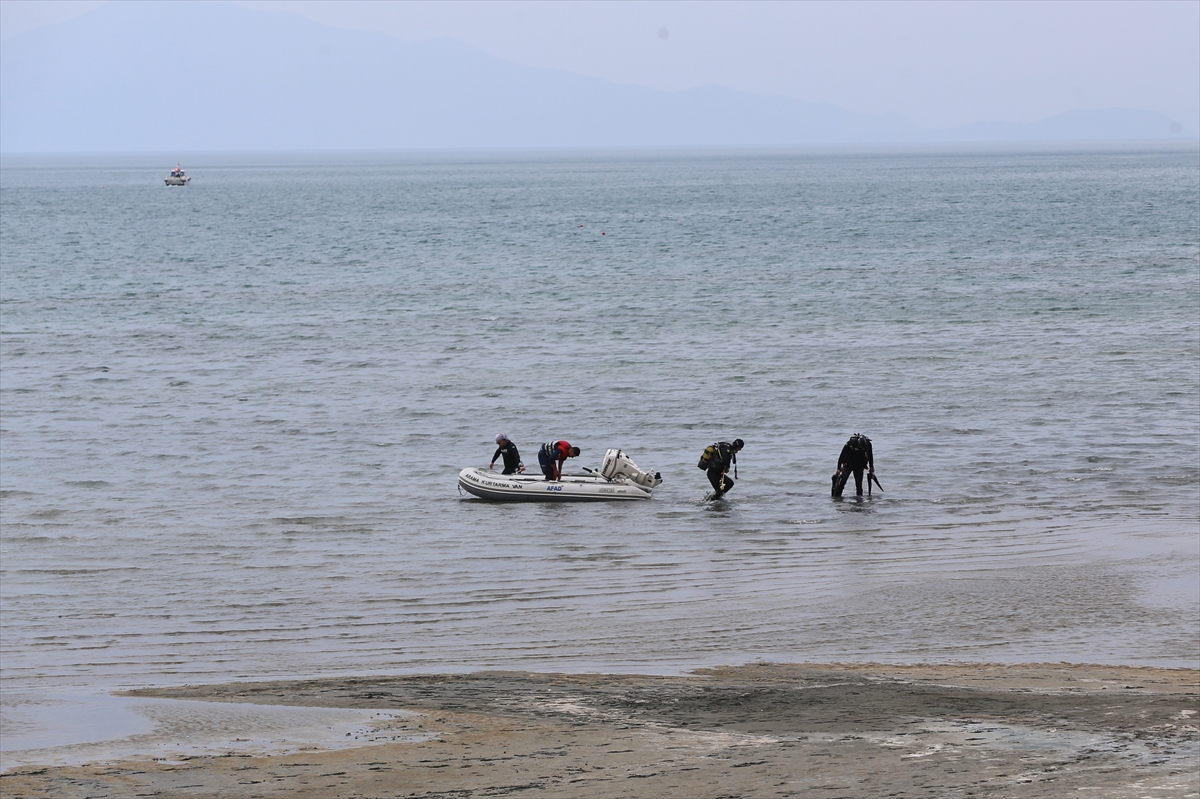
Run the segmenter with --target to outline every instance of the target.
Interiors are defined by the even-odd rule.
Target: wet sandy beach
[[[132,695],[218,702],[382,711],[370,729],[354,733],[343,748],[310,747],[286,753],[258,753],[231,744],[229,752],[131,757],[79,766],[19,767],[0,777],[3,797],[713,797],[969,797],[1191,797],[1200,795],[1200,671],[1059,664],[914,666],[758,664],[697,672],[683,677],[506,672],[262,682],[143,690]]]

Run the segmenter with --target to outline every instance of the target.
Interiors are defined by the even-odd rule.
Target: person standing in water
[[[504,467],[501,474],[506,475],[524,471],[525,469],[516,446],[503,432],[496,436],[497,448],[492,458],[488,468],[492,469],[499,458],[503,458]]]
[[[568,457],[577,457],[580,453],[580,448],[571,445],[566,441],[560,440],[545,443],[538,452],[539,464],[547,481],[557,481],[561,479],[562,467]]]
[[[872,445],[870,439],[860,433],[855,432],[844,446],[839,456],[837,468],[833,476],[832,497],[840,497],[852,471],[854,476],[856,485],[856,495],[863,496],[862,482],[864,467],[867,471],[869,480],[873,478],[874,473]]]
[[[714,490],[710,498],[715,499],[719,498],[729,491],[734,485],[734,479],[727,475],[732,466],[736,477],[736,455],[744,446],[743,440],[739,438],[731,442],[716,442],[705,449],[698,464],[699,468],[705,469],[708,479]]]

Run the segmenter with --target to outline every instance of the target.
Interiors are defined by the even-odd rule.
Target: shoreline
[[[1016,796],[1188,797],[1200,795],[1200,670],[1070,664],[959,664],[929,665],[759,663],[699,670],[680,676],[511,672],[323,678],[150,688],[121,692],[180,716],[143,740],[142,752],[109,746],[112,756],[80,765],[21,765],[0,774],[0,793],[6,797],[163,796],[213,797],[490,796],[901,796]],[[204,726],[206,743],[180,741]]]

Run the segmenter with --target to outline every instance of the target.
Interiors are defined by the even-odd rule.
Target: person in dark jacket
[[[547,481],[557,481],[561,479],[562,467],[568,457],[577,457],[580,453],[580,448],[570,445],[569,442],[560,440],[544,443],[539,451],[539,464]]]
[[[874,473],[872,445],[870,439],[860,433],[854,433],[844,446],[839,456],[837,468],[833,476],[832,495],[836,497],[840,497],[852,471],[854,476],[856,485],[856,495],[863,496],[862,483],[864,467],[868,472],[868,481]]]
[[[504,465],[502,474],[506,475],[524,471],[525,469],[516,446],[503,432],[496,436],[497,448],[489,465],[489,469],[493,469],[497,459],[502,457]]]
[[[706,460],[702,456],[702,461],[705,465],[707,477],[714,490],[714,494],[709,498],[714,499],[721,497],[733,487],[734,479],[729,477],[728,473],[731,467],[736,471],[736,455],[744,446],[743,440],[739,438],[731,442],[717,442],[705,449]]]

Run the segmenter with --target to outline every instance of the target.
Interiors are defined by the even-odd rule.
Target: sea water
[[[658,153],[192,156],[189,187],[163,186],[176,157],[5,158],[0,176],[0,581],[5,749],[44,733],[62,696],[137,686],[296,676],[513,669],[667,672],[751,661],[1055,661],[1200,666],[1200,164],[1194,146]],[[584,451],[568,468],[595,467],[612,446],[665,479],[648,503],[497,505],[459,494],[456,471],[490,462],[496,433],[508,433],[535,474],[540,443],[564,438]],[[829,481],[842,445],[857,430],[871,437],[882,491],[832,500]],[[709,484],[695,462],[709,442],[744,438],[735,487],[724,502],[704,503]]]

